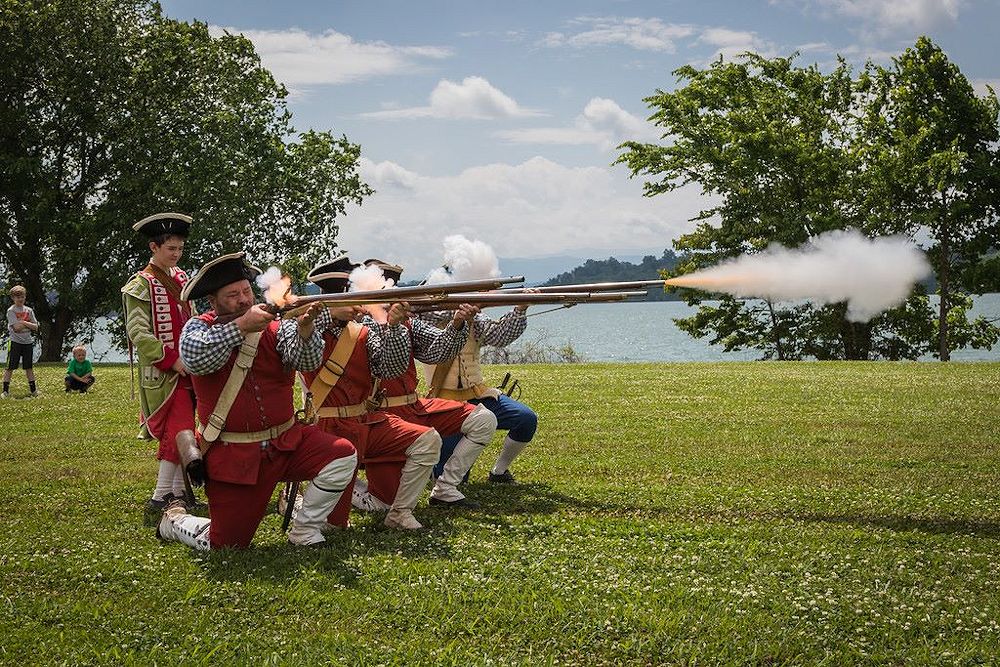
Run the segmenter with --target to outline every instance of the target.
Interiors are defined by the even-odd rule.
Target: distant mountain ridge
[[[503,275],[525,275],[525,283],[530,286],[536,286],[550,279],[554,276],[570,271],[584,264],[589,258],[604,256],[604,251],[595,250],[591,251],[581,250],[579,254],[569,255],[558,255],[534,258],[518,257],[498,257],[500,269]],[[615,257],[620,261],[639,262],[643,259],[643,252],[630,252],[628,253],[615,253]]]
[[[559,274],[542,284],[544,286],[572,284],[645,280],[654,280],[660,278],[659,270],[674,268],[680,259],[670,250],[664,250],[663,255],[658,258],[652,255],[645,256],[637,263],[622,261],[613,257],[603,260],[589,259],[571,270]],[[665,292],[659,288],[653,288],[648,291],[647,301],[679,300],[677,296]]]

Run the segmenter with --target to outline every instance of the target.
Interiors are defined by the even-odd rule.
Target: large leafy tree
[[[680,85],[670,93],[659,90],[646,101],[654,111],[652,120],[665,130],[666,145],[626,143],[619,161],[628,165],[634,175],[646,175],[645,194],[652,197],[695,182],[714,203],[700,214],[696,228],[673,243],[685,256],[673,275],[695,270],[737,255],[759,252],[774,242],[796,248],[824,231],[854,227],[871,236],[912,232],[914,228],[906,214],[876,215],[871,208],[877,192],[897,182],[883,160],[877,160],[879,135],[864,124],[879,114],[871,110],[887,96],[872,85],[870,75],[855,79],[843,60],[832,72],[794,65],[794,58],[766,58],[750,53],[734,63],[718,60],[704,70],[684,66],[675,72]],[[933,331],[929,301],[918,289],[903,306],[863,323],[848,321],[844,303],[824,306],[736,300],[723,295],[719,306],[703,304],[703,293],[689,292],[687,302],[702,305],[695,316],[677,321],[680,327],[696,337],[706,336],[727,350],[757,348],[765,358],[794,359],[813,357],[821,359],[914,358],[931,350]],[[966,301],[954,302],[949,320],[958,333],[951,344],[988,344],[988,328],[965,321]]]
[[[333,252],[337,222],[348,203],[358,203],[372,191],[358,178],[359,146],[329,132],[294,133],[285,101],[287,91],[263,68],[249,40],[235,35],[211,36],[206,24],[179,22],[164,16],[157,4],[142,0],[5,0],[0,6],[0,264],[11,281],[23,282],[42,323],[42,359],[59,359],[66,345],[91,327],[96,318],[119,308],[118,288],[149,254],[147,249],[131,230],[131,223],[152,212],[174,210],[192,214],[196,218],[184,263],[191,267],[222,251],[247,250],[257,263],[279,262],[294,256],[307,263]]]
[[[930,238],[929,255],[935,268],[939,297],[935,331],[937,355],[943,360],[949,359],[951,350],[965,342],[987,344],[997,337],[986,329],[986,339],[977,341],[959,320],[957,329],[950,326],[958,311],[965,310],[965,291],[982,291],[989,263],[983,258],[1000,236],[1000,163],[997,98],[992,89],[986,97],[978,97],[964,75],[930,39],[922,37],[887,68],[870,66],[859,87],[868,97],[858,146],[872,175],[868,186],[870,211],[881,219],[904,227],[909,234]]]

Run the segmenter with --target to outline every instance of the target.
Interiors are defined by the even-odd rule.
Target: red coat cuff
[[[162,371],[169,371],[175,362],[179,358],[179,354],[174,348],[164,347],[164,359],[154,363],[155,366]]]

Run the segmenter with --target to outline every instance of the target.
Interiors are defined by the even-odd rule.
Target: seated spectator
[[[65,379],[65,391],[68,393],[72,391],[77,391],[84,393],[92,386],[95,381],[93,373],[93,367],[91,361],[86,358],[86,350],[84,346],[78,345],[73,348],[73,357],[69,362]]]

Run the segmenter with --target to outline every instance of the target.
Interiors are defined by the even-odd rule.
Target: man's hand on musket
[[[188,371],[179,357],[172,365],[171,369],[180,376],[188,376]]]
[[[255,304],[245,312],[245,313],[234,320],[242,333],[245,335],[249,333],[263,331],[276,316],[264,309],[263,304]]]
[[[329,307],[329,313],[333,320],[341,322],[358,321],[364,316],[366,311],[362,306],[354,305],[350,306],[345,306]]]
[[[472,304],[460,304],[455,310],[453,318],[453,328],[457,329],[461,329],[464,323],[473,321],[476,315],[480,312],[480,308]]]
[[[301,315],[296,318],[299,336],[303,339],[307,339],[311,337],[314,332],[315,326],[315,319],[324,308],[323,304],[319,303],[314,303]]]
[[[513,308],[520,313],[525,313],[529,307],[527,303],[517,305]],[[533,288],[529,288],[522,291],[525,294],[537,294],[541,292],[537,289]]]
[[[389,308],[386,314],[386,323],[391,326],[394,326],[406,320],[409,316],[409,306],[407,302],[400,302],[398,303],[393,303]]]

